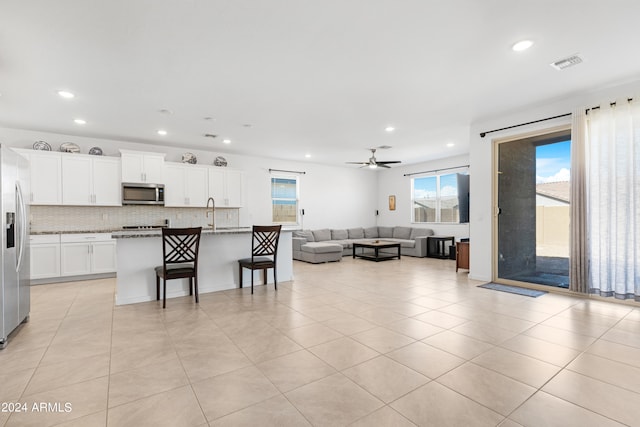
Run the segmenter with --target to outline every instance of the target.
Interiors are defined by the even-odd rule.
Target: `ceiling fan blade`
[[[347,164],[352,164],[365,165],[369,165],[369,162],[344,162]]]
[[[384,163],[386,162],[378,162],[377,165],[379,167],[386,168],[390,168],[390,166],[388,166],[385,164]]]
[[[376,162],[378,165],[385,164],[397,164],[402,162],[400,161],[378,161]]]

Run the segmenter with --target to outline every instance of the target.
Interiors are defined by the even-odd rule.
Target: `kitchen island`
[[[117,240],[117,273],[116,305],[121,305],[156,300],[156,282],[155,267],[162,265],[162,231],[156,230],[119,231],[112,233],[112,237]],[[200,242],[198,272],[198,286],[200,294],[230,289],[239,288],[239,276],[238,259],[251,257],[251,228],[210,229],[203,229]],[[277,262],[278,283],[293,280],[292,255],[292,230],[283,229],[280,235]],[[175,279],[167,282],[167,298],[189,295],[188,279]],[[251,276],[248,270],[244,272],[243,287],[250,287]],[[260,270],[254,272],[254,284],[262,284],[262,275]],[[273,270],[268,270],[268,283],[273,285]]]

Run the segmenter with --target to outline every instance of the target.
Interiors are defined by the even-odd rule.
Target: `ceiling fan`
[[[390,168],[389,164],[397,164],[402,162],[400,161],[377,161],[375,157],[376,148],[371,148],[372,155],[367,162],[345,162],[348,164],[358,164],[362,167],[368,166],[369,168],[374,169],[378,167]]]

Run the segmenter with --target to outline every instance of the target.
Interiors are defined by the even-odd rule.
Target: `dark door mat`
[[[539,272],[533,272],[529,274],[512,275],[514,276],[505,277],[503,278],[507,279],[538,284],[557,287],[568,289],[569,287],[569,278],[567,274],[558,274]]]
[[[490,282],[477,287],[483,288],[522,295],[535,298],[548,293],[545,291],[541,291],[524,288],[511,286]]]

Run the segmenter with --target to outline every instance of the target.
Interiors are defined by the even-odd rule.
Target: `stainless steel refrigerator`
[[[29,209],[28,204],[24,196],[29,194],[29,169],[27,160],[10,149],[0,144],[0,185],[2,192],[0,203],[0,209],[2,225],[0,259],[0,349],[5,347],[10,334],[23,322],[28,320],[30,308],[30,274],[29,251]]]

